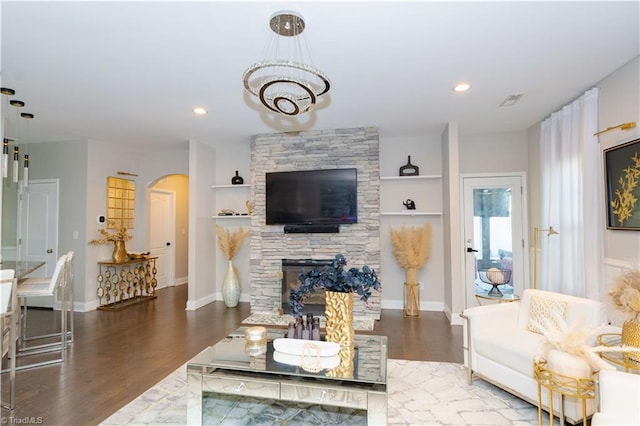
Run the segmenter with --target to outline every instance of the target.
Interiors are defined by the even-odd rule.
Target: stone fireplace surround
[[[290,314],[290,289],[297,287],[299,274],[302,270],[306,271],[310,271],[317,267],[321,272],[325,266],[331,265],[332,259],[282,259],[282,273],[281,288],[282,290],[281,305],[283,313]],[[315,315],[323,315],[325,310],[324,290],[319,288],[316,292],[307,296],[304,301],[304,309],[305,313],[311,313]]]
[[[380,275],[380,239],[379,192],[380,186],[378,129],[374,127],[301,132],[297,134],[271,134],[254,136],[251,145],[251,197],[253,208],[251,219],[250,259],[251,313],[276,313],[281,306],[282,259],[330,259],[341,252],[347,259],[347,268],[368,265]],[[321,169],[348,168],[357,168],[358,192],[358,224],[340,225],[340,233],[285,234],[282,225],[265,225],[265,176],[266,172]],[[366,304],[355,297],[354,318],[380,319],[381,307],[381,294],[375,291]]]

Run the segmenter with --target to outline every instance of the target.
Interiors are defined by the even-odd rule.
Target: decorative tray
[[[273,346],[276,351],[286,354],[297,355],[307,354],[311,348],[314,353],[321,357],[329,357],[336,356],[340,349],[340,345],[336,343],[332,342],[309,340],[286,338],[280,338],[273,340]]]

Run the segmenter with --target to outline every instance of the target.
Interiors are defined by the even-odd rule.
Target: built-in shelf
[[[432,212],[414,211],[408,212],[410,211],[397,211],[395,212],[380,212],[381,217],[382,216],[441,216],[443,212]]]
[[[439,179],[443,176],[439,175],[419,175],[417,176],[384,176],[380,177],[380,180],[422,180],[435,179]]]
[[[233,188],[250,188],[250,184],[240,184],[232,185],[234,184],[230,184],[226,185],[212,185],[211,187],[214,189]]]
[[[216,215],[212,216],[212,219],[219,220],[226,220],[249,219],[252,217],[249,215]]]

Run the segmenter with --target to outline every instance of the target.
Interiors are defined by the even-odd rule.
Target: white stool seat
[[[44,282],[34,281],[29,281],[32,279],[28,279],[19,282],[19,297],[23,298],[26,297],[36,297],[53,296],[54,292],[50,291],[50,285],[49,280]]]

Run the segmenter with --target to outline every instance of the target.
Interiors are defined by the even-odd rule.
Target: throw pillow
[[[529,316],[527,326],[527,330],[540,334],[542,334],[542,330],[536,324],[545,325],[544,318],[548,319],[553,324],[556,329],[560,329],[554,316],[555,312],[563,319],[565,319],[567,305],[566,301],[555,300],[533,296],[530,303],[529,312]]]

